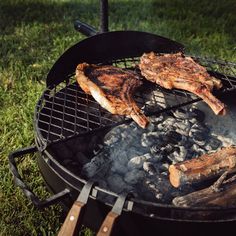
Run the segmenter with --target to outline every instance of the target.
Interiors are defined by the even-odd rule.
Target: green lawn
[[[34,144],[33,127],[33,115],[35,104],[45,87],[45,79],[48,72],[58,57],[68,48],[85,37],[73,30],[73,23],[77,18],[96,27],[99,25],[99,0],[93,0],[9,0],[0,0],[0,6],[0,120],[0,176],[1,180],[0,189],[0,235],[55,235],[62,223],[60,219],[61,213],[60,207],[56,206],[40,211],[34,208],[32,204],[27,200],[20,190],[13,185],[12,176],[9,171],[7,155],[13,150]],[[110,30],[136,30],[152,32],[175,40],[185,44],[188,53],[201,55],[236,62],[236,0],[202,0],[198,1],[182,0],[139,0],[135,1],[121,0],[110,0]],[[42,198],[48,197],[34,157],[26,157],[19,168],[29,186]],[[86,230],[84,234],[90,234]]]

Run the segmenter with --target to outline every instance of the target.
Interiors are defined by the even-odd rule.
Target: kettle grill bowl
[[[53,193],[58,193],[67,187],[72,191],[70,197],[63,200],[63,204],[67,209],[72,205],[86,181],[78,175],[76,175],[63,166],[57,159],[53,151],[53,147],[81,135],[94,135],[89,126],[85,127],[87,132],[80,133],[76,132],[70,136],[63,135],[63,133],[59,133],[59,138],[54,142],[50,140],[50,136],[43,134],[42,129],[48,130],[48,123],[52,122],[52,111],[46,112],[49,121],[44,116],[43,121],[47,123],[43,125],[38,121],[42,118],[41,111],[45,112],[44,106],[48,103],[50,107],[54,109],[51,101],[57,96],[66,98],[67,93],[70,89],[75,90],[79,89],[77,84],[71,83],[72,78],[77,64],[83,62],[101,64],[111,64],[127,66],[126,62],[126,58],[136,60],[145,52],[153,51],[157,53],[173,53],[184,50],[184,47],[180,44],[171,40],[155,35],[149,33],[133,31],[114,31],[93,36],[82,41],[68,49],[58,60],[52,68],[47,77],[47,88],[36,106],[35,119],[35,123],[36,143],[41,153],[38,158],[40,170],[48,187]],[[230,208],[214,207],[188,208],[174,207],[173,205],[161,204],[130,198],[125,205],[123,212],[118,224],[120,234],[125,235],[129,233],[137,235],[141,232],[145,232],[147,228],[155,230],[155,232],[176,232],[181,231],[181,227],[185,227],[185,234],[193,232],[194,230],[203,229],[207,226],[210,232],[222,227],[233,227],[236,219],[236,209],[231,207]],[[110,195],[115,201],[117,194],[96,186],[92,192],[84,218],[84,224],[96,231],[113,205],[109,202],[101,201],[98,195]],[[218,63],[197,58],[208,66],[211,71],[215,76],[224,80],[223,83],[228,91],[234,91],[227,98],[231,98],[235,97],[235,89],[236,85],[235,74],[236,65],[229,63]],[[192,97],[188,94],[184,93],[181,97],[186,96],[190,102],[199,101]],[[65,102],[62,98],[62,109],[62,115],[63,119],[68,112],[63,107]],[[232,74],[222,74],[222,71],[216,72],[221,66]],[[43,101],[47,95],[49,101]],[[127,221],[130,226],[127,230]],[[101,126],[106,128],[106,123]],[[137,224],[140,225],[137,231]],[[91,104],[92,100],[88,102]]]

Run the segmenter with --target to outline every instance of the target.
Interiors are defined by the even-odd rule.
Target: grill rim
[[[173,214],[177,212],[178,218],[172,217],[165,217],[154,214],[153,218],[167,220],[171,221],[186,222],[230,222],[236,220],[236,214],[235,218],[223,219],[213,219],[215,220],[207,219],[193,219],[195,218],[188,219],[179,217],[180,212],[184,212],[184,214],[202,212],[208,213],[211,212],[219,213],[226,212],[232,212],[232,211],[236,213],[236,207],[218,207],[214,206],[204,207],[182,207],[176,206],[169,204],[158,203],[139,199],[131,198],[127,200],[133,204],[139,205],[131,208],[133,209],[124,208],[125,211],[130,211],[146,216],[150,216],[150,213],[146,213],[140,212],[140,207],[143,211],[143,209],[140,205],[149,207],[153,208],[169,210]],[[83,179],[69,171],[68,169],[63,166],[51,155],[49,150],[44,150],[40,156],[40,158],[45,158],[44,155],[51,160],[46,162],[55,173],[59,174],[63,182],[65,182],[78,191],[82,190],[77,187],[84,184],[88,181]],[[114,198],[118,197],[118,194],[95,185],[94,189],[99,193],[107,194]],[[112,204],[104,201],[102,201],[95,196],[91,194],[90,198],[97,200],[110,207],[112,207]],[[74,185],[67,179],[73,178],[79,184]],[[61,171],[65,172],[62,175]],[[66,178],[61,177],[64,175]],[[56,170],[54,167],[52,166],[56,166]]]
[[[67,59],[67,58],[70,53],[75,54],[76,48],[83,47],[83,42],[97,36],[102,37],[102,35],[109,35],[122,32],[122,34],[126,35],[126,31],[118,31],[114,32],[110,32],[94,36],[90,38],[84,40],[73,46],[64,53],[58,60],[54,65],[48,75],[47,80],[47,87],[46,89],[59,84],[63,81],[68,81],[70,74],[63,74],[61,78],[64,78],[59,82],[54,80],[56,73],[60,73],[61,70],[57,71],[58,66],[63,65],[63,61]],[[151,205],[151,207],[158,206],[164,209],[168,209],[172,210],[177,209],[177,210],[181,209],[185,212],[193,211],[197,211],[203,208],[195,207],[189,207],[187,208],[174,206],[174,205],[158,203],[147,201],[132,199],[137,203],[144,203],[147,205]],[[40,145],[40,139],[38,135],[36,123],[36,111],[35,113],[34,120],[34,126],[36,134],[35,141],[36,139],[37,146],[39,150],[42,154],[40,158],[44,158],[45,153],[48,159],[50,157],[52,161],[57,161],[53,156],[49,156],[48,149],[51,146],[46,146],[42,149]],[[217,220],[209,220],[203,219],[205,220],[184,219],[168,218],[156,216],[155,217],[166,220],[186,222],[225,222],[234,221],[234,218]],[[203,210],[209,212],[209,210],[216,211],[224,211],[224,208],[222,207],[216,208],[218,207],[207,207]],[[236,211],[236,208],[226,207],[225,210],[226,211]],[[74,174],[66,168],[63,169],[66,171],[66,175]],[[111,193],[117,196],[117,194],[113,192],[100,188],[101,189],[106,192]],[[135,32],[135,34],[144,33],[146,32],[132,31],[128,32]],[[156,38],[156,35],[148,33],[148,34]],[[230,62],[226,63],[231,63],[236,66],[236,63]],[[79,180],[84,184],[84,179]],[[62,166],[59,162],[57,162],[57,165]],[[38,104],[40,102],[40,98],[37,103]],[[37,109],[37,104],[35,109],[35,112]],[[46,164],[50,165],[50,161]],[[101,202],[106,205],[106,202]],[[65,141],[64,139],[59,142]],[[62,181],[66,181],[63,179],[62,177]],[[63,55],[66,54],[66,57]],[[149,215],[146,216],[150,217]],[[44,181],[47,182],[47,180]]]

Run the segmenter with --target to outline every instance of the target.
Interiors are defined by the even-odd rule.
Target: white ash
[[[236,126],[234,129],[232,124],[236,119],[235,112],[230,112],[226,117],[215,116],[204,103],[198,103],[197,106],[189,107],[178,109],[172,112],[168,112],[151,118],[152,126],[148,129],[143,129],[139,127],[134,123],[120,125],[110,130],[105,136],[103,142],[103,146],[98,155],[92,158],[90,162],[85,164],[82,169],[82,174],[87,178],[95,180],[100,186],[117,193],[132,192],[134,196],[144,200],[169,203],[174,197],[185,194],[193,189],[189,186],[181,189],[175,189],[170,185],[168,177],[168,169],[169,165],[175,163],[202,155],[211,151],[215,151],[224,146],[236,144]]]
[[[143,170],[149,174],[150,175],[158,174],[157,173],[157,171],[153,163],[151,162],[145,161],[143,164]]]
[[[147,154],[145,154],[141,156],[136,156],[134,157],[129,160],[127,165],[129,169],[138,169],[142,167],[144,163],[145,162],[152,157],[151,156],[148,152]]]

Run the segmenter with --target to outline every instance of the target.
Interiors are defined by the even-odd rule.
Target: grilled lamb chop
[[[186,90],[193,93],[203,99],[211,108],[215,114],[224,115],[226,112],[225,105],[214,96],[213,96],[211,92],[215,86],[216,90],[222,87],[221,81],[213,77],[208,74],[205,68],[198,64],[190,57],[185,56],[181,53],[157,55],[153,52],[149,53],[144,53],[140,60],[139,66],[142,74],[146,79],[159,85],[167,89],[172,89],[174,88],[179,89]]]
[[[86,63],[82,63],[77,66],[76,71],[76,77],[77,81],[82,89],[88,94],[92,95],[95,100],[104,108],[113,114],[125,115],[129,115],[137,124],[143,128],[145,128],[149,122],[147,118],[141,111],[132,98],[132,96],[136,88],[138,88],[142,83],[138,76],[135,72],[108,65],[103,66],[91,65]]]

